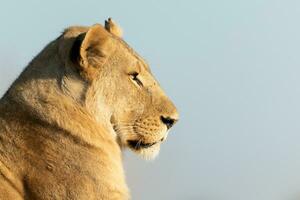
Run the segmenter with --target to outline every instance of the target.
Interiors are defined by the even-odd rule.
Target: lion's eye
[[[139,78],[138,79],[139,73],[135,72],[128,74],[130,75],[132,80],[136,82],[139,86],[143,86],[143,84]]]

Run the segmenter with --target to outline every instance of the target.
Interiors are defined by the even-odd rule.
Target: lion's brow
[[[146,62],[141,56],[122,39],[112,34],[111,37],[112,37],[121,43],[124,48],[128,50],[130,54],[136,58],[143,66],[147,71],[150,71],[149,65]]]

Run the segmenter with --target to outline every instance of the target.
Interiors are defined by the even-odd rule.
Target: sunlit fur
[[[69,200],[73,199],[82,200],[88,199],[115,200],[125,200],[130,198],[124,175],[122,163],[122,149],[137,141],[139,148],[129,147],[145,159],[152,159],[158,154],[161,143],[167,138],[167,126],[161,121],[161,115],[177,120],[178,116],[175,106],[168,98],[152,75],[147,63],[128,46],[121,38],[121,30],[112,20],[108,20],[105,28],[99,24],[89,27],[69,27],[58,38],[47,45],[29,64],[0,101],[0,199],[64,199]]]

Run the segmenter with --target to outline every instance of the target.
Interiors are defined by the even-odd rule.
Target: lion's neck
[[[82,98],[81,96],[73,97],[64,92],[61,87],[59,77],[63,77],[63,73],[59,67],[60,66],[48,64],[51,69],[47,70],[47,66],[42,69],[35,66],[29,66],[12,86],[5,97],[15,102],[21,106],[27,114],[29,113],[40,120],[64,130],[65,130],[74,137],[78,137],[80,141],[99,148],[105,142],[109,143],[114,146],[116,146],[117,151],[121,151],[116,141],[113,130],[106,124],[108,123],[101,124],[94,118],[76,98]],[[38,73],[38,78],[33,76],[37,73]],[[83,86],[80,90],[86,90]],[[50,73],[43,73],[47,71]]]
[[[71,69],[67,68],[64,74],[61,79],[60,84],[60,88],[63,94],[71,98],[73,102],[76,102],[76,104],[86,108],[89,115],[93,116],[93,119],[97,122],[94,122],[100,124],[104,129],[114,137],[116,138],[117,136],[113,128],[110,120],[112,115],[111,111],[105,103],[101,97],[102,95],[97,93],[100,91],[99,88],[95,87],[96,84],[91,84],[83,80],[77,72]]]

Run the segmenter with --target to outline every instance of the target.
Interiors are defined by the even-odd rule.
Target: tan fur
[[[109,19],[105,21],[105,29],[108,30],[108,31],[116,36],[121,38],[123,34],[123,32],[121,28],[110,18]]]
[[[73,27],[66,29],[62,35],[45,47],[43,51],[36,56],[10,88],[0,101],[0,200],[39,199],[47,200],[60,199],[88,200],[99,199],[130,199],[125,179],[122,164],[122,149],[128,146],[134,151],[145,158],[152,158],[157,155],[161,142],[167,137],[167,125],[162,121],[162,117],[177,120],[178,115],[175,107],[163,92],[151,74],[148,66],[121,38],[119,30],[112,20],[108,20],[105,28],[98,24],[91,27]],[[136,142],[136,147],[129,142]]]

